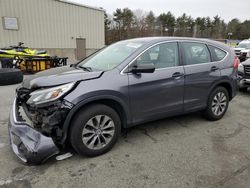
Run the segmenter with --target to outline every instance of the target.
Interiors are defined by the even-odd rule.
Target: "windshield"
[[[239,48],[243,48],[250,49],[250,43],[241,43],[236,47]]]
[[[117,43],[116,43],[105,48],[101,50],[95,54],[85,59],[77,65],[80,67],[85,68],[87,68],[86,67],[92,70],[98,70],[105,71],[110,70],[116,67],[134,52],[140,47],[144,44],[137,42],[126,41],[122,41]]]

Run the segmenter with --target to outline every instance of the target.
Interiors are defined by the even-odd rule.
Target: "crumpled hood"
[[[73,66],[74,67],[67,66],[63,66],[65,67],[54,68],[44,71],[38,73],[32,76],[28,79],[24,80],[22,85],[24,88],[31,89],[35,89],[43,87],[48,87],[60,85],[72,82],[87,80],[94,79],[101,77],[103,71],[87,72],[81,69],[77,69]]]

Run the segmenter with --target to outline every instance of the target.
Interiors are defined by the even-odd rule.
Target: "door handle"
[[[211,69],[211,71],[215,71],[220,69],[219,68],[215,66],[212,66]]]
[[[175,72],[172,76],[174,78],[176,78],[184,76],[184,73],[179,72]]]

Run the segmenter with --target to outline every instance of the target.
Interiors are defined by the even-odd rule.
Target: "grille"
[[[29,89],[23,88],[17,88],[16,92],[18,100],[22,102],[26,102],[29,97],[30,91]]]
[[[240,56],[241,50],[235,50],[235,54],[238,56]]]
[[[28,89],[21,87],[20,87],[16,89],[16,100],[17,98],[16,107],[17,113],[16,115],[18,120],[21,121],[26,121],[27,123],[27,119],[28,119],[24,109],[23,110],[23,105],[25,105],[30,96],[29,95],[31,91]]]
[[[250,65],[244,65],[244,70],[246,77],[249,77],[250,79]]]
[[[20,122],[26,121],[23,119],[21,112],[20,114],[20,109],[21,105],[18,101],[16,104],[16,110],[15,108],[16,111],[15,116],[16,114],[16,119]]]
[[[243,58],[244,57],[248,56],[247,55],[246,51],[245,53],[242,53]]]

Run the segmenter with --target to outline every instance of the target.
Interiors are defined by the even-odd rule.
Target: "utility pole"
[[[228,41],[230,44],[228,45],[232,44],[230,42],[231,36],[234,34],[231,32],[229,33],[228,34]]]
[[[163,36],[163,25],[161,24],[160,28],[161,32],[161,36]]]
[[[195,24],[193,31],[193,37],[195,38],[197,35],[197,25]]]

